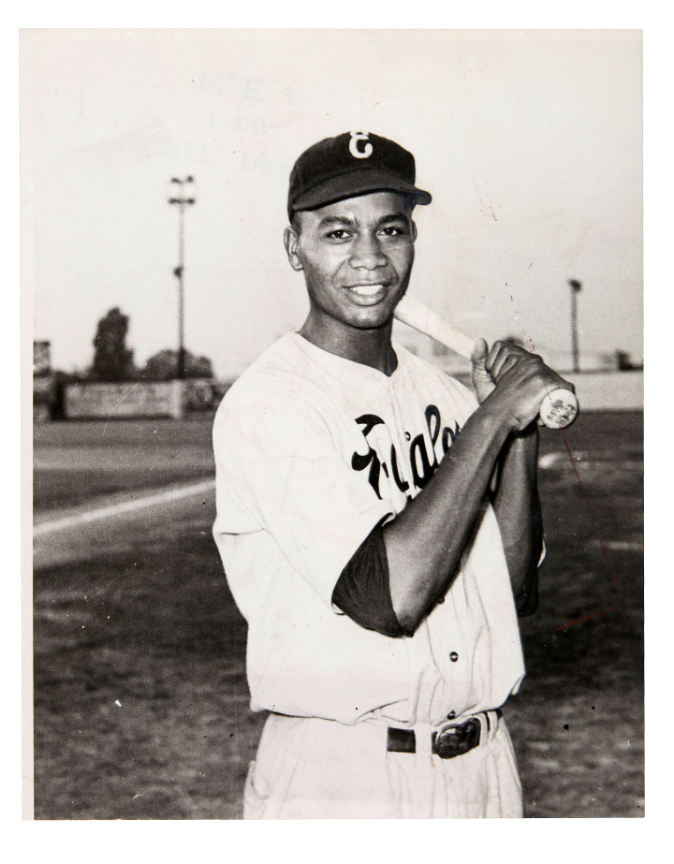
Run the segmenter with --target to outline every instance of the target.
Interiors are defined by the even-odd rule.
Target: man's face
[[[330,204],[316,210],[297,213],[298,231],[287,229],[285,240],[291,267],[304,272],[311,305],[311,316],[327,324],[337,323],[359,329],[380,327],[391,319],[395,306],[406,291],[414,258],[414,242],[416,230],[411,218],[411,205],[406,197],[398,193],[385,191],[359,196]]]

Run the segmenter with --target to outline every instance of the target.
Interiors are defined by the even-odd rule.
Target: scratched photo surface
[[[643,817],[643,394],[641,175],[641,35],[635,31],[41,31],[21,34],[23,280],[32,313],[35,354],[33,456],[33,753],[35,819],[240,819],[243,784],[265,717],[250,710],[245,671],[246,624],[233,602],[211,533],[214,511],[211,429],[215,405],[232,381],[278,336],[301,325],[307,310],[303,281],[289,268],[282,243],[288,175],[296,156],[312,142],[353,128],[396,139],[416,155],[418,184],[433,193],[433,203],[416,216],[419,233],[410,290],[463,330],[490,340],[508,336],[535,350],[576,385],[582,413],[564,433],[541,428],[539,475],[547,554],[541,573],[539,610],[520,622],[528,677],[505,711],[520,767],[526,817]],[[211,382],[196,392],[182,417],[133,417],[118,401],[98,419],[69,418],[63,389],[91,377],[99,322],[115,308],[127,321],[128,375],[139,381],[176,355],[181,331],[196,380]],[[400,341],[466,382],[467,363],[401,325],[395,325]],[[179,207],[170,206],[172,177],[194,192],[179,235]],[[179,281],[185,292],[180,326]]]

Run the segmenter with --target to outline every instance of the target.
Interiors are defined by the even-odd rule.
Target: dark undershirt
[[[388,563],[382,527],[376,527],[368,536],[344,568],[332,593],[332,602],[355,622],[366,629],[372,630],[391,637],[399,637],[407,635],[400,625],[393,609],[390,592]]]
[[[406,632],[400,625],[393,609],[390,592],[388,563],[382,527],[378,525],[368,536],[344,568],[333,590],[332,601],[341,611],[362,627],[393,637],[410,636],[413,632]],[[538,580],[536,572],[525,590],[515,599],[518,618],[534,614],[538,605]]]

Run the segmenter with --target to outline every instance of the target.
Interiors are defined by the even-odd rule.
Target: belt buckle
[[[471,717],[463,723],[458,725],[448,724],[432,734],[432,751],[442,759],[454,758],[465,753],[479,745],[481,734],[481,723],[477,717]]]

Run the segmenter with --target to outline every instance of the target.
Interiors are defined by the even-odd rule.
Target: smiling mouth
[[[362,283],[346,287],[350,294],[358,302],[369,304],[374,304],[380,302],[386,295],[388,287],[388,283]]]

